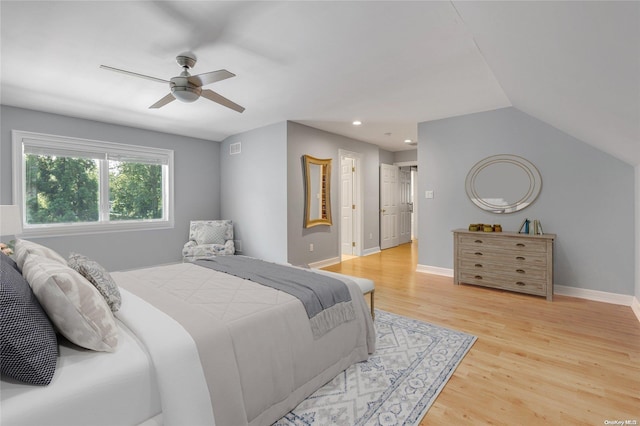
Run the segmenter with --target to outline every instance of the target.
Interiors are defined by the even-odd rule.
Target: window
[[[66,235],[91,232],[173,227],[173,151],[169,150],[55,136],[13,130],[13,162],[14,202],[22,207],[24,236]]]

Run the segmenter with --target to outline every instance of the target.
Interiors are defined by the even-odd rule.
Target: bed
[[[371,317],[359,286],[347,276],[341,276],[353,306],[353,319],[341,321],[318,333],[312,331],[306,307],[299,299],[285,292],[195,263],[179,263],[110,274],[121,294],[121,305],[115,314],[118,342],[117,351],[97,352],[81,348],[63,339],[59,339],[59,354],[56,371],[48,387],[27,385],[3,376],[1,386],[2,401],[0,419],[2,425],[167,425],[270,425],[296,406],[309,395],[354,363],[366,360],[375,348],[375,334]]]

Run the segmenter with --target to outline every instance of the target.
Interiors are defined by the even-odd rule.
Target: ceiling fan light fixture
[[[197,91],[189,87],[184,87],[176,86],[172,87],[171,91],[175,98],[182,102],[189,103],[196,101],[200,96],[200,90]]]
[[[187,76],[181,75],[181,76],[172,78],[170,83],[171,91],[175,98],[185,103],[189,103],[193,102],[199,98],[201,94],[201,88],[189,82],[187,78],[188,74],[187,72]]]

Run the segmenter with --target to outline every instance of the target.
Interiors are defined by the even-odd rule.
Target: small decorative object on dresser
[[[509,232],[479,234],[462,229],[458,229],[454,231],[454,284],[463,283],[484,286],[530,294],[544,296],[551,302],[553,294],[553,242],[556,234],[532,235]]]

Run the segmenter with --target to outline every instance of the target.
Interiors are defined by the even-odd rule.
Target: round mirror
[[[532,163],[521,157],[506,154],[488,157],[475,164],[468,174],[465,183],[467,195],[474,204],[484,210],[496,213],[512,213],[523,209],[532,203],[540,193],[542,182],[541,175]]]

